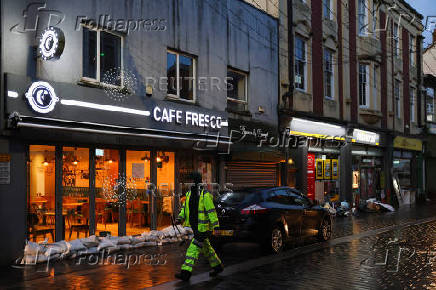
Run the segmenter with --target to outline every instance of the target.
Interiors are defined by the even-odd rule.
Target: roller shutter
[[[226,164],[227,169],[226,172],[226,182],[233,184],[233,189],[236,189],[244,187],[259,187],[274,186],[278,185],[278,163],[270,162],[261,162],[239,161],[233,161]]]

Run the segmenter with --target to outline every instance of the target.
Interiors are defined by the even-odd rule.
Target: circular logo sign
[[[59,28],[55,27],[49,27],[44,30],[40,38],[39,47],[39,52],[41,56],[44,60],[51,60],[58,59],[61,55],[63,51],[65,43],[65,38],[63,32]]]
[[[53,88],[49,83],[45,82],[34,82],[29,88],[25,95],[27,99],[29,104],[34,111],[41,113],[48,113],[52,111],[59,100],[59,98],[57,97]]]

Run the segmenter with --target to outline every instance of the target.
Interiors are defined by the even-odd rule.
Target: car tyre
[[[322,242],[328,241],[331,237],[332,233],[332,225],[330,221],[326,218],[324,218],[323,221],[322,221],[318,231],[318,240]]]
[[[277,254],[281,252],[284,248],[284,241],[285,241],[284,237],[284,233],[282,229],[278,226],[275,226],[271,231],[269,237],[265,243],[263,247],[267,252]]]

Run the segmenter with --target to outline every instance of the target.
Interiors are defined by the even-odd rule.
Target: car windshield
[[[236,191],[238,192],[228,192],[222,195],[219,200],[222,203],[228,205],[234,205],[244,203],[254,203],[258,201],[260,196],[258,192],[257,192]]]

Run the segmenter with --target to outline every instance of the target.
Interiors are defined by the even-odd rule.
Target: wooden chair
[[[69,234],[69,239],[71,239],[72,233],[75,232],[77,233],[77,238],[79,238],[79,236],[80,232],[84,232],[86,237],[87,236],[89,235],[89,203],[83,203],[85,204],[81,205],[80,212],[79,210],[75,210],[70,214],[68,214],[69,226],[70,229]]]
[[[52,238],[53,243],[55,240],[54,236],[55,228],[50,226],[42,226],[38,225],[39,223],[39,219],[37,214],[33,212],[29,213],[27,218],[28,222],[29,232],[28,230],[29,237],[32,236],[33,243],[34,242],[36,242],[38,236],[43,236],[43,239],[46,239],[46,235],[50,234]]]

